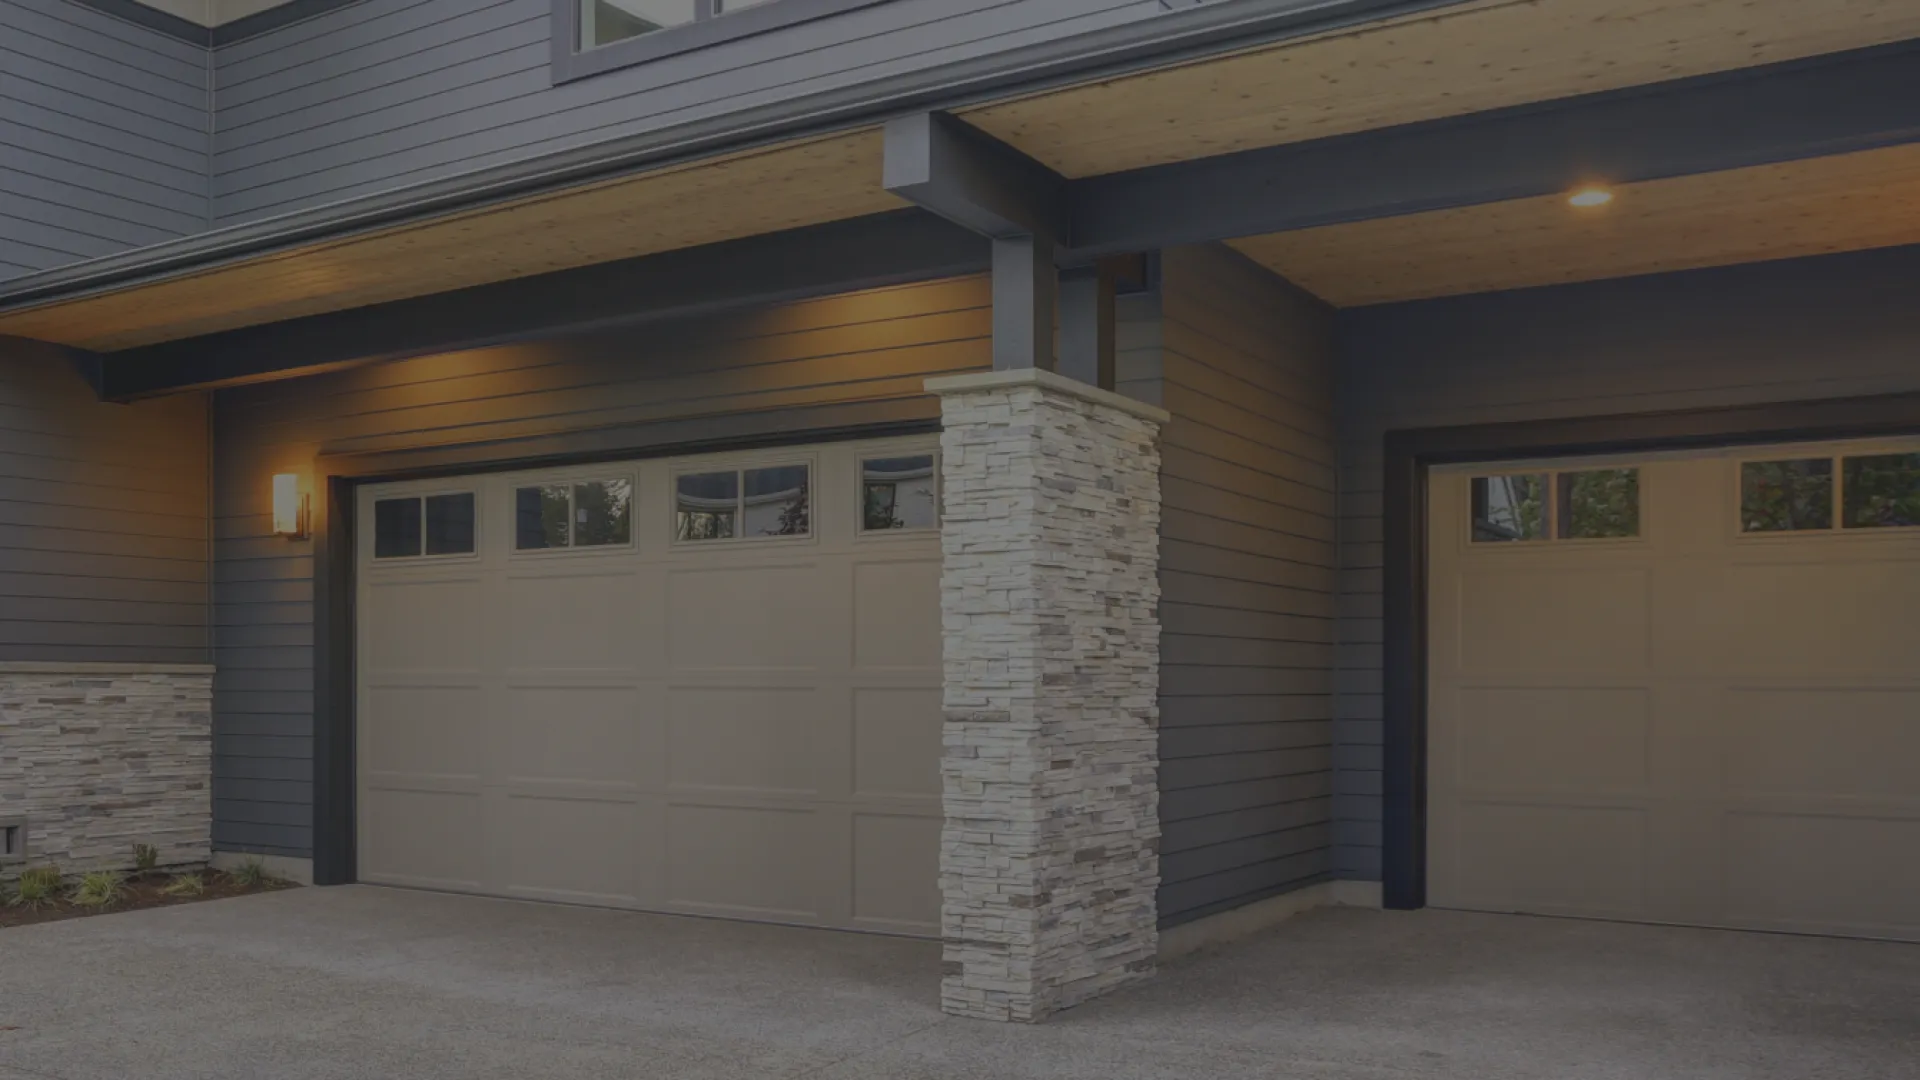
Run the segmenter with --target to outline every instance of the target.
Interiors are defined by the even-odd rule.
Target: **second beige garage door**
[[[1442,906],[1920,940],[1920,448],[1910,444],[1753,447],[1734,452],[1600,461],[1552,461],[1435,472],[1430,503],[1429,897]]]
[[[682,458],[368,487],[358,496],[358,755],[359,877],[366,882],[900,933],[933,934],[938,924],[940,685],[939,548],[934,448],[928,440],[832,444],[747,455]]]

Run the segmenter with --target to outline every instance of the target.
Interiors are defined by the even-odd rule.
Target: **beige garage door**
[[[1609,460],[1539,462],[1436,472],[1431,482],[1430,900],[1440,906],[1907,939],[1920,938],[1920,527],[1920,447],[1910,444],[1749,447],[1733,452]]]
[[[746,455],[691,457],[366,487],[358,496],[358,873],[364,882],[919,935],[937,930],[941,663],[934,441],[837,443]]]

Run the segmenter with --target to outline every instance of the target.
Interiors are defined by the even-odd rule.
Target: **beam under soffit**
[[[98,355],[97,393],[105,400],[125,400],[307,375],[363,363],[484,347],[740,309],[908,282],[981,272],[989,266],[989,243],[922,210],[910,209],[318,315]]]

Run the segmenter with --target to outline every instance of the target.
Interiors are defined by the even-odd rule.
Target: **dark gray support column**
[[[1059,304],[1058,373],[1108,391],[1115,386],[1115,273],[1111,262],[1103,261],[1096,264],[1072,267],[1059,271]]]
[[[1057,288],[1051,241],[1030,235],[993,239],[992,244],[992,358],[995,371],[1027,368],[1054,369],[1054,324]]]

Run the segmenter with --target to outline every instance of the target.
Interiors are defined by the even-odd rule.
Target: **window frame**
[[[726,461],[710,461],[673,468],[668,475],[666,526],[669,550],[678,552],[730,548],[741,545],[817,543],[822,530],[820,501],[821,462],[817,453]],[[757,470],[796,467],[807,469],[808,531],[803,534],[745,536],[746,473]],[[735,511],[735,536],[701,539],[682,539],[679,528],[679,483],[682,477],[731,472],[736,475]]]
[[[369,503],[367,538],[367,562],[374,567],[404,566],[425,563],[478,559],[484,546],[486,506],[480,485],[470,487],[439,487],[400,491],[374,496]],[[430,554],[426,552],[427,529],[425,503],[428,498],[467,494],[473,501],[473,545],[470,551]],[[377,507],[381,502],[413,500],[419,504],[420,552],[410,555],[384,557],[377,554],[378,538],[373,527],[377,517]]]
[[[697,12],[695,21],[591,48],[580,47],[580,0],[552,0],[551,73],[554,86],[667,57],[887,2],[889,0],[766,0],[734,12],[714,11],[715,0],[696,0]]]
[[[522,474],[508,479],[506,483],[506,553],[510,559],[543,559],[611,552],[632,552],[636,549],[640,515],[640,483],[636,472],[613,472],[589,469],[550,476],[533,476]],[[628,484],[628,536],[623,543],[582,545],[574,542],[578,527],[577,487],[583,484],[622,481]],[[566,487],[568,494],[568,543],[563,546],[521,548],[518,542],[518,495],[524,488]]]
[[[1614,546],[1643,544],[1649,542],[1649,524],[1646,517],[1649,477],[1644,466],[1649,458],[1643,456],[1629,457],[1609,456],[1591,458],[1576,456],[1560,459],[1528,459],[1477,463],[1467,468],[1448,469],[1465,477],[1464,494],[1468,501],[1463,541],[1468,551],[1535,551],[1576,546]],[[1635,510],[1636,531],[1629,536],[1563,536],[1561,526],[1562,478],[1567,475],[1625,469],[1635,472],[1636,505]],[[1537,537],[1498,541],[1477,539],[1471,503],[1473,482],[1477,479],[1537,474],[1545,479],[1542,503],[1543,534]]]
[[[1742,544],[1780,544],[1821,540],[1853,542],[1910,539],[1920,531],[1920,525],[1852,526],[1846,524],[1846,464],[1849,459],[1920,453],[1920,443],[1909,439],[1871,439],[1861,440],[1784,443],[1742,448],[1742,452],[1728,454],[1734,538]],[[1747,464],[1826,459],[1831,465],[1830,522],[1825,528],[1750,531],[1745,528],[1742,469]]]
[[[855,496],[853,531],[856,542],[887,541],[938,535],[944,523],[944,490],[941,452],[939,448],[922,446],[917,448],[884,446],[877,449],[861,449],[853,455],[853,488]],[[890,529],[868,529],[865,523],[865,464],[868,460],[928,456],[932,459],[932,481],[934,497],[934,523],[927,527]]]

